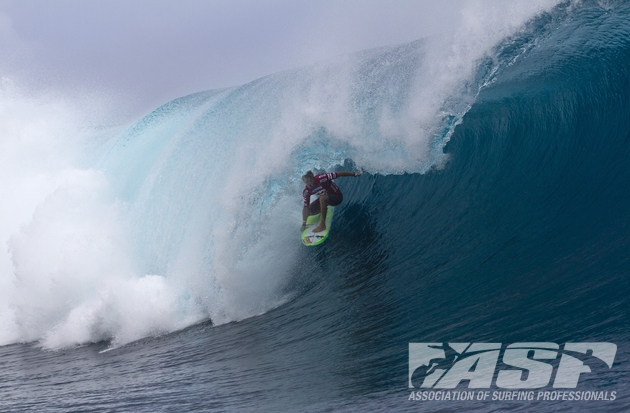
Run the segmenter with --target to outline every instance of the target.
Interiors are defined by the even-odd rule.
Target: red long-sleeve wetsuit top
[[[314,176],[314,185],[312,189],[307,186],[306,185],[303,191],[304,207],[308,207],[310,202],[311,195],[316,194],[323,190],[328,194],[342,196],[341,192],[339,188],[332,180],[337,178],[337,172],[332,172],[330,173],[319,174]]]

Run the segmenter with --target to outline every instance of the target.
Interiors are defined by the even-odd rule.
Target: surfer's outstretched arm
[[[357,177],[362,175],[362,172],[357,172],[339,171],[341,172],[337,172],[337,177],[348,176],[350,176]]]

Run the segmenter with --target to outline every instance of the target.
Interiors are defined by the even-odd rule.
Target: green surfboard
[[[324,231],[315,233],[312,230],[316,228],[319,225],[321,217],[320,214],[309,216],[306,223],[306,229],[302,233],[301,238],[304,245],[309,246],[314,246],[318,245],[322,243],[327,239],[331,226],[334,208],[331,206],[327,206],[326,223],[326,228]]]

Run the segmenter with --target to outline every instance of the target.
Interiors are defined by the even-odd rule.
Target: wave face
[[[34,341],[47,349],[100,342],[99,348],[114,348],[106,360],[152,355],[167,367],[151,370],[156,377],[179,373],[199,384],[188,409],[211,409],[316,410],[433,410],[407,400],[407,346],[409,342],[550,342],[611,341],[620,347],[616,363],[627,366],[627,319],[630,261],[630,143],[630,7],[622,2],[562,3],[553,7],[541,1],[538,8],[514,12],[510,19],[492,20],[493,13],[483,10],[489,31],[465,25],[451,38],[430,39],[361,53],[316,66],[275,74],[242,86],[186,96],[157,109],[120,135],[88,146],[89,155],[77,156],[84,168],[51,165],[43,182],[25,173],[30,188],[55,189],[44,199],[33,194],[31,220],[18,231],[7,228],[13,280],[3,282],[12,293],[2,314],[4,343]],[[304,249],[299,243],[301,174],[306,170],[365,169],[363,177],[338,179],[345,196],[328,240],[320,249]],[[628,385],[626,378],[614,369],[589,382],[590,389]],[[167,391],[146,402],[163,406],[183,402]],[[184,332],[115,349],[140,338],[161,335],[195,325]],[[618,411],[628,407],[627,396],[603,407]],[[485,412],[489,406],[471,401],[458,406]],[[132,381],[144,377],[141,372],[119,372]],[[561,411],[564,405],[549,403],[543,407]]]

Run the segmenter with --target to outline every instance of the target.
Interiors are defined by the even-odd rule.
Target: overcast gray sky
[[[408,42],[440,32],[453,30],[463,4],[473,0],[225,0],[0,0],[0,75],[32,89],[105,90],[117,95],[125,93],[135,108],[145,111],[180,96],[203,90],[239,85],[274,72],[331,58],[338,55],[374,47]]]

